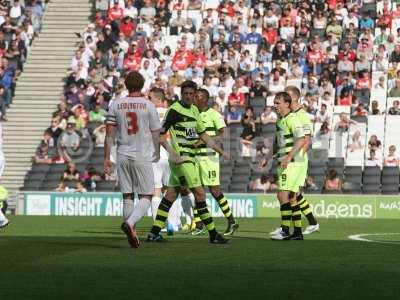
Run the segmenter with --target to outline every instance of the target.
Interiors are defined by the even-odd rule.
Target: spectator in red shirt
[[[176,0],[178,1],[173,4],[173,10],[183,10],[185,9],[185,5],[182,0]]]
[[[187,67],[192,63],[193,57],[191,50],[184,48],[186,47],[182,47],[178,49],[175,54],[172,61],[172,65],[178,69],[179,70],[186,70]]]
[[[277,42],[278,38],[278,34],[277,30],[275,30],[271,24],[267,24],[267,26],[268,27],[264,28],[262,36],[265,38],[268,43],[268,44],[273,45]]]
[[[120,33],[121,31],[127,39],[128,38],[132,37],[136,27],[136,24],[132,21],[130,17],[124,17],[121,23],[119,29],[120,29]]]
[[[196,67],[203,68],[205,67],[205,64],[207,59],[205,54],[204,47],[199,47],[194,50],[193,60],[196,64]]]
[[[240,106],[244,108],[246,103],[245,96],[243,93],[239,93],[238,88],[237,86],[233,86],[232,89],[232,91],[228,97],[228,102],[230,106]]]
[[[140,69],[141,65],[141,57],[137,55],[135,55],[135,52],[130,52],[126,58],[124,60],[124,68],[130,71],[137,71]]]
[[[368,72],[361,72],[358,79],[357,78],[356,85],[356,89],[361,90],[367,90],[371,89],[371,80]]]
[[[321,48],[320,44],[319,42],[316,42],[312,43],[309,50],[307,54],[307,59],[310,68],[314,74],[320,74],[321,70],[321,64],[324,62],[325,58],[325,54]]]
[[[351,106],[352,102],[352,96],[349,90],[347,89],[343,89],[337,103],[338,105],[347,106]]]
[[[114,0],[114,5],[108,9],[107,16],[110,22],[116,21],[120,21],[123,17],[124,13],[123,14],[123,10],[119,5],[119,0]]]
[[[350,42],[345,42],[343,50],[339,52],[338,59],[343,61],[346,55],[350,61],[355,62],[357,57],[356,54],[357,53],[353,50],[351,48]]]

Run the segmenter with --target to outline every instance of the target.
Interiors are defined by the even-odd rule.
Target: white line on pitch
[[[394,244],[399,245],[399,243],[400,241],[377,241],[365,238],[365,237],[370,236],[392,235],[400,235],[400,233],[371,233],[367,234],[360,234],[352,235],[348,236],[349,239],[357,241],[370,242],[374,243],[389,244]]]

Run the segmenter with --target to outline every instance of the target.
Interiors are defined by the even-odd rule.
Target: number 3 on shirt
[[[137,114],[134,112],[127,112],[126,115],[127,120],[128,124],[128,135],[132,135],[137,133],[139,129],[137,121]]]

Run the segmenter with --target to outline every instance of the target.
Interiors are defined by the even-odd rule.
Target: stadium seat
[[[30,171],[40,173],[44,172],[42,173],[47,173],[50,169],[50,165],[46,164],[33,164],[32,166],[32,170]]]
[[[352,175],[359,176],[361,179],[362,173],[362,167],[360,166],[346,166],[344,171],[346,176],[348,175]]]
[[[318,175],[322,175],[325,176],[326,171],[326,167],[322,166],[318,167],[320,166],[315,166],[314,168],[314,166],[309,169],[309,174],[314,177],[314,176]]]
[[[35,191],[39,190],[40,186],[41,186],[43,181],[41,180],[35,180],[29,179],[31,180],[25,180],[24,183],[23,187],[19,190],[26,191]]]
[[[247,183],[234,183],[236,184],[231,184],[229,187],[229,192],[234,193],[246,193],[247,191]]]
[[[368,185],[372,184],[372,185],[376,184],[380,184],[381,180],[381,178],[376,176],[365,176],[367,177],[363,177],[363,185]]]
[[[78,163],[80,164],[76,164],[76,169],[81,173],[85,172],[85,171],[87,167],[87,163]]]
[[[380,177],[381,173],[381,169],[378,167],[372,167],[366,166],[368,167],[365,167],[363,172],[363,176],[373,176]]]
[[[262,133],[270,134],[274,134],[276,131],[276,125],[274,124],[269,123],[269,124],[262,125]]]
[[[362,190],[363,194],[380,194],[381,192],[381,188],[380,184],[364,184]]]
[[[30,171],[26,174],[25,179],[25,181],[31,181],[29,180],[40,181],[38,180],[42,181],[44,180],[47,174],[48,173],[41,173]]]
[[[254,98],[250,99],[250,105],[254,108],[259,107],[264,108],[266,105],[266,99],[262,97],[256,97],[258,98]]]
[[[223,192],[225,193],[229,191],[229,183],[222,183],[221,181],[220,187],[222,191]]]
[[[50,172],[52,173],[48,173],[45,178],[45,181],[51,181],[55,180],[60,181],[62,176],[62,173],[56,172]]]
[[[40,189],[41,190],[49,191],[54,190],[56,189],[60,182],[60,180],[54,180],[48,181],[46,180],[41,184]]]
[[[382,179],[381,177],[382,185],[382,193],[385,194],[397,194],[399,191],[399,180],[400,172],[398,167],[383,167],[382,172]]]
[[[48,172],[55,173],[59,173],[63,172],[66,168],[67,165],[65,164],[52,164],[50,168],[50,171]]]
[[[115,190],[115,181],[100,181],[102,182],[98,182],[96,188],[97,191],[109,191],[111,192]]]
[[[339,166],[344,166],[344,158],[342,157],[332,157],[328,159],[328,166],[334,167]]]
[[[343,187],[343,193],[348,194],[360,194],[361,192],[361,185],[356,183],[350,182],[344,182]]]
[[[399,192],[399,184],[387,184],[382,183],[382,194],[398,194]]]

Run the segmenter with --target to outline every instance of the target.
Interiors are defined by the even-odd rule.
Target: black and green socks
[[[157,214],[151,230],[151,233],[158,235],[161,230],[165,225],[166,221],[167,220],[169,211],[173,203],[169,202],[165,197],[161,201],[157,211]]]
[[[204,202],[200,202],[196,203],[196,207],[198,212],[199,217],[206,227],[209,233],[211,239],[212,238],[213,239],[217,233],[213,219],[207,208],[207,205],[205,201]]]
[[[235,223],[235,220],[232,213],[231,209],[225,196],[221,193],[219,196],[215,197],[215,199],[217,202],[221,210],[226,218],[228,219],[229,223]]]
[[[316,225],[317,223],[317,222],[311,210],[310,206],[308,202],[303,196],[304,195],[300,194],[297,197],[297,202],[300,207],[301,211],[305,216],[307,219],[309,223],[309,225]]]
[[[280,210],[281,214],[281,230],[287,234],[291,233],[289,231],[291,225],[292,217],[292,209],[290,203],[284,203],[286,204],[281,204]]]
[[[301,235],[302,233],[302,227],[301,212],[300,207],[297,202],[296,204],[291,204],[291,208],[292,214],[291,219],[294,225],[294,230],[293,234],[296,235]]]

